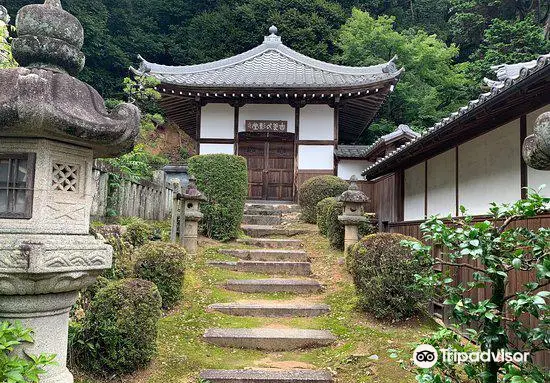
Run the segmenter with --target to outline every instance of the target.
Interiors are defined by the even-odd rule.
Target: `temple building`
[[[357,166],[357,161],[338,158],[339,145],[356,143],[371,122],[388,95],[394,88],[403,70],[397,69],[393,59],[383,64],[366,67],[349,67],[319,61],[296,52],[283,44],[276,27],[272,26],[262,44],[248,51],[230,58],[204,64],[183,66],[167,66],[151,63],[143,59],[135,73],[156,77],[162,84],[157,88],[162,94],[161,105],[169,119],[177,124],[196,140],[199,154],[224,153],[241,155],[247,159],[249,172],[249,198],[290,201],[295,199],[297,188],[307,179],[317,175],[330,174],[340,175],[346,178],[353,174],[359,175],[364,166]]]

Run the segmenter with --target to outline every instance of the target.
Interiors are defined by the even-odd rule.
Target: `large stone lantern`
[[[200,211],[200,202],[206,201],[206,198],[197,188],[195,179],[191,177],[185,192],[182,196],[182,204],[184,204],[184,216],[185,218],[183,232],[181,239],[185,248],[190,255],[194,255],[197,254],[198,246],[198,223],[203,218],[203,214]]]
[[[545,112],[538,117],[535,123],[533,134],[526,138],[523,144],[523,156],[528,166],[538,170],[550,170],[550,112]]]
[[[345,225],[344,245],[347,253],[348,247],[354,244],[358,241],[358,226],[363,222],[367,221],[367,219],[364,215],[364,206],[370,199],[360,190],[357,184],[357,178],[353,175],[350,180],[350,185],[347,191],[343,192],[339,198],[338,196],[338,201],[342,202],[344,206],[342,215],[338,216],[338,220]]]
[[[22,67],[0,71],[0,320],[19,321],[34,331],[34,343],[25,345],[21,351],[30,354],[56,354],[57,366],[50,367],[41,378],[41,383],[68,383],[74,381],[66,366],[69,311],[74,303],[79,290],[91,284],[100,273],[111,266],[112,248],[88,234],[92,196],[92,165],[94,158],[115,156],[131,150],[139,129],[139,110],[132,105],[122,104],[110,113],[105,109],[103,99],[93,88],[73,77],[84,67],[84,55],[80,52],[83,42],[83,28],[77,19],[62,9],[59,0],[48,0],[42,5],[29,5],[22,8],[15,19],[19,37],[12,44],[14,57]]]

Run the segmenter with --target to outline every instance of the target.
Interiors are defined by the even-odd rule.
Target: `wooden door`
[[[247,159],[249,181],[248,190],[250,199],[262,199],[288,201],[293,200],[294,168],[294,142],[245,141],[239,143],[239,154]]]

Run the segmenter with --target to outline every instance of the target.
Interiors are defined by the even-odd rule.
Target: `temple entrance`
[[[252,199],[288,201],[293,201],[294,179],[294,134],[276,134],[271,133],[257,134],[243,133],[239,133],[239,154],[247,159],[249,180],[248,197]]]

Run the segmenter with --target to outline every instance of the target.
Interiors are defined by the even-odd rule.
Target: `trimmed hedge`
[[[188,160],[189,171],[197,180],[197,187],[209,200],[201,205],[201,211],[204,215],[201,225],[202,230],[208,237],[223,241],[227,241],[238,237],[243,216],[245,202],[248,195],[248,173],[246,159],[238,156],[223,154],[195,155]]]
[[[74,329],[71,341],[71,353],[78,366],[94,374],[104,376],[120,375],[133,372],[148,365],[157,351],[156,345],[158,322],[161,316],[161,296],[156,286],[151,282],[138,279],[123,279],[111,282],[96,293],[84,320],[80,328]]]
[[[162,298],[162,306],[166,309],[173,307],[181,298],[183,281],[185,273],[185,266],[186,250],[181,246],[176,244],[164,242],[150,242],[138,249],[136,256],[135,273],[136,277],[153,282],[157,287]]]
[[[338,216],[342,214],[343,210],[343,204],[334,197],[330,197],[324,199],[317,204],[317,223],[320,233],[329,239],[329,242],[331,246],[337,249],[343,250],[344,246],[345,226],[338,220]],[[358,229],[360,237],[377,232],[377,228],[368,221],[360,224]]]
[[[301,219],[308,223],[316,223],[317,215],[316,207],[320,201],[328,197],[336,197],[342,194],[349,187],[348,182],[335,176],[326,175],[311,178],[304,182],[299,189],[299,204],[301,208]]]
[[[414,238],[395,233],[379,233],[366,236],[349,250],[347,258],[347,266],[353,278],[359,297],[359,304],[362,309],[371,313],[377,318],[400,320],[410,317],[417,312],[420,304],[427,303],[431,295],[429,291],[419,288],[415,282],[415,274],[422,274],[427,271],[430,265],[421,263],[412,257],[410,250],[401,245],[402,240],[418,241]]]

